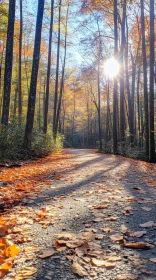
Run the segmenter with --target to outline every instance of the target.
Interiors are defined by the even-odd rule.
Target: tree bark
[[[149,161],[151,162],[155,162],[155,148],[154,129],[154,61],[155,57],[154,50],[154,40],[155,42],[154,33],[154,1],[152,0],[150,0],[150,92],[149,99],[150,117],[150,129],[149,140],[150,138],[149,147]]]
[[[144,83],[144,105],[145,123],[145,143],[146,155],[148,158],[149,154],[149,128],[148,109],[148,94],[147,77],[147,57],[146,52],[145,35],[145,25],[144,8],[144,0],[140,0],[141,2],[141,25],[142,43],[142,47],[143,65]]]
[[[23,26],[23,17],[22,4],[22,0],[20,0],[20,28],[19,45],[19,73],[18,90],[18,113],[20,121],[21,121],[22,113],[22,42]]]
[[[34,120],[35,108],[36,95],[37,83],[39,64],[40,54],[41,36],[42,26],[44,7],[44,0],[39,0],[38,3],[38,11],[37,15],[36,28],[35,41],[34,48],[33,61],[31,78],[28,105],[27,117],[26,126],[25,132],[24,145],[27,150],[31,150],[32,134]]]
[[[2,124],[7,125],[8,125],[9,117],[10,99],[11,91],[12,68],[13,62],[13,53],[14,33],[14,29],[15,15],[15,11],[16,1],[14,0],[10,0],[9,3],[9,10],[8,25],[7,34],[6,51],[5,64],[4,83],[4,96],[3,101],[2,120]]]
[[[43,132],[46,133],[47,133],[48,117],[49,101],[49,93],[50,81],[51,65],[51,60],[52,44],[52,40],[53,26],[54,10],[54,0],[51,0],[51,19],[50,23],[49,38],[49,42],[48,59],[47,75],[46,84],[46,93],[45,97],[44,112],[44,121]]]
[[[66,18],[65,33],[65,37],[64,54],[64,59],[62,69],[62,73],[61,82],[60,91],[58,104],[56,116],[56,133],[57,135],[58,127],[58,123],[59,121],[61,108],[62,98],[64,86],[64,81],[65,71],[66,61],[67,45],[67,38],[68,22],[69,6],[69,1],[68,4]]]
[[[126,13],[126,0],[124,0],[123,7],[123,14],[121,28],[121,48],[120,52],[121,56],[121,71],[122,73],[120,77],[120,141],[124,141],[125,137],[125,116],[124,99],[125,90],[124,75],[124,59],[125,41],[125,31]]]
[[[117,134],[117,100],[118,86],[117,77],[115,77],[114,80],[113,100],[113,153],[116,154],[117,154],[118,143]],[[118,34],[117,17],[118,12],[117,9],[117,0],[114,0],[114,36],[115,40],[114,51],[114,55],[116,58],[118,51]]]
[[[61,27],[61,8],[62,0],[60,0],[59,3],[59,10],[58,27],[58,36],[57,51],[57,55],[56,72],[56,76],[55,87],[54,104],[53,122],[53,132],[54,140],[56,140],[56,133],[57,135],[56,126],[56,116],[57,112],[58,98],[58,94],[59,78],[59,69],[60,53],[60,43],[61,29],[60,31]]]

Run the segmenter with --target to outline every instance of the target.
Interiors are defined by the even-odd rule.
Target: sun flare
[[[113,78],[116,77],[119,72],[120,68],[119,63],[113,58],[108,59],[105,63],[104,67],[104,71],[107,77],[108,76],[109,78]]]

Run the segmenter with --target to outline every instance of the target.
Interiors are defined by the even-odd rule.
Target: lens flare
[[[111,58],[107,60],[104,66],[104,69],[105,75],[109,77],[109,78],[113,78],[117,76],[119,72],[120,68],[119,63],[113,58]]]

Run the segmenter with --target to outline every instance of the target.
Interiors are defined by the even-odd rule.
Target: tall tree
[[[117,77],[114,77],[114,82],[113,99],[113,153],[116,154],[117,154],[118,141],[117,136],[117,98],[118,86]],[[114,0],[114,56],[117,57],[118,49],[118,30],[117,17],[118,13],[117,4],[117,0]]]
[[[20,27],[19,44],[19,73],[18,90],[18,112],[20,120],[21,120],[22,114],[22,43],[23,27],[23,19],[22,0],[20,0]]]
[[[101,96],[100,79],[100,75],[101,59],[102,52],[101,43],[101,35],[99,23],[99,19],[97,18],[98,34],[99,39],[98,50],[98,56],[97,60],[98,58],[97,65],[98,63],[97,76],[97,83],[98,99],[98,118],[99,134],[99,150],[102,151],[102,137],[101,120]]]
[[[43,20],[44,4],[45,1],[43,0],[38,0],[38,8],[36,26],[35,41],[34,46],[33,61],[31,77],[30,88],[28,103],[27,119],[26,123],[25,136],[24,141],[24,145],[27,150],[31,150],[32,134],[33,126],[34,122],[35,106],[36,97],[37,81],[39,65],[40,53],[41,40],[42,24]]]
[[[8,24],[7,35],[6,50],[5,65],[4,84],[4,94],[3,101],[2,120],[2,124],[7,125],[8,125],[9,117],[10,100],[11,90],[12,69],[13,61],[13,49],[14,37],[14,33],[15,13],[15,9],[16,1],[14,0],[10,0],[9,3],[9,11]]]
[[[59,70],[60,54],[60,47],[61,31],[61,10],[62,0],[60,0],[59,3],[59,9],[58,26],[58,35],[57,50],[57,54],[56,71],[56,75],[55,88],[54,101],[54,105],[53,122],[53,127],[54,141],[56,138],[56,133],[57,135],[56,126],[57,109],[58,103],[58,94],[59,78]]]
[[[49,102],[49,93],[50,81],[51,65],[51,60],[52,44],[52,40],[53,26],[54,10],[54,0],[51,0],[51,18],[50,23],[49,38],[49,42],[48,59],[47,73],[46,86],[46,93],[45,97],[44,112],[44,124],[43,129],[44,133],[47,133],[48,116]]]
[[[68,22],[69,12],[69,8],[70,2],[68,2],[67,9],[66,17],[65,30],[65,34],[64,51],[64,59],[62,67],[62,75],[61,79],[60,92],[58,104],[56,118],[56,132],[57,134],[59,120],[60,116],[61,107],[63,91],[64,87],[64,83],[65,71],[66,62],[67,48],[67,43],[68,27]]]
[[[126,0],[124,0],[123,7],[123,13],[121,27],[121,51],[120,49],[121,57],[121,69],[123,73],[120,77],[120,140],[123,141],[124,141],[125,137],[125,116],[124,99],[125,90],[124,75],[124,59],[125,41],[125,31],[126,13]]]
[[[150,135],[149,150],[149,158],[150,162],[155,162],[155,148],[154,129],[154,60],[155,56],[154,51],[154,40],[155,42],[154,33],[154,1],[152,0],[150,0],[150,90],[149,99],[150,99],[149,103],[150,113],[150,132],[149,137]]]
[[[147,59],[146,50],[145,33],[145,24],[144,7],[144,0],[140,0],[141,2],[141,25],[142,43],[142,50],[143,62],[143,66],[144,84],[144,105],[145,123],[145,141],[146,155],[148,158],[149,152],[149,128],[148,109],[148,92],[147,75]]]

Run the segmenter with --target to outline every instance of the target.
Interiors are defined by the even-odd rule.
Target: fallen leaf
[[[129,274],[125,274],[117,276],[118,277],[114,280],[137,280],[139,277],[137,275]]]
[[[72,239],[76,237],[77,236],[73,233],[62,233],[60,234],[56,234],[55,237],[56,235],[58,239]]]
[[[154,263],[156,263],[156,258],[150,258],[149,260]]]
[[[110,221],[116,221],[120,218],[118,217],[111,217],[109,218],[105,218],[105,220]]]
[[[138,237],[139,238],[146,234],[148,232],[144,231],[136,231],[138,232],[131,233],[130,236]]]
[[[66,246],[69,248],[74,248],[72,249],[82,246],[84,243],[84,241],[80,240],[76,240],[72,241],[66,242]]]
[[[149,221],[149,222],[142,224],[139,225],[140,227],[149,228],[154,226],[154,222],[153,221]]]
[[[27,253],[32,253],[40,251],[40,248],[32,247],[26,247],[25,249],[24,247],[24,252]]]
[[[110,228],[101,228],[101,231],[106,233],[110,233],[114,231],[115,230],[113,230]]]
[[[110,262],[114,262],[123,260],[121,259],[123,258],[116,256],[111,256],[109,257],[108,257],[107,261]]]
[[[114,234],[116,235],[111,235],[110,238],[112,241],[120,241],[118,242],[123,241],[123,236],[118,234]]]
[[[14,245],[7,247],[4,252],[5,256],[9,258],[12,257],[16,256],[20,251],[21,250],[17,247],[18,246],[14,244]]]
[[[113,268],[117,265],[115,263],[104,261],[106,260],[101,260],[94,258],[92,258],[91,261],[92,264],[98,267],[99,267],[103,266],[107,268]]]
[[[63,240],[56,240],[54,244],[55,248],[57,249],[63,246],[63,247],[66,246],[67,241]]]
[[[57,252],[52,249],[50,250],[51,249],[43,251],[41,255],[38,256],[43,259],[46,258],[47,258],[54,255],[54,254]]]
[[[88,276],[88,274],[86,270],[79,264],[77,263],[79,262],[74,262],[72,265],[72,272],[80,276]]]
[[[18,271],[18,275],[16,276],[14,280],[21,280],[29,277],[33,275],[37,272],[37,269],[33,267],[24,267],[23,269],[22,267],[20,271]]]
[[[124,242],[124,246],[128,248],[141,249],[151,249],[155,247],[155,246],[148,243],[142,242],[134,242],[136,243],[128,242]]]
[[[99,267],[104,266],[105,266],[105,262],[107,262],[105,260],[101,260],[94,258],[92,258],[91,261],[92,264]]]
[[[98,210],[103,209],[109,208],[108,207],[108,205],[97,205],[93,206],[93,208]]]

